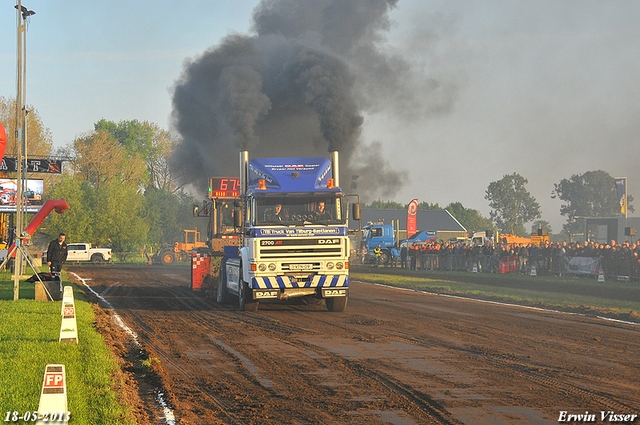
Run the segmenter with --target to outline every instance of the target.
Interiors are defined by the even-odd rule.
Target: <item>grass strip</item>
[[[46,364],[65,364],[69,410],[71,414],[71,423],[92,425],[109,424],[134,424],[133,416],[126,407],[120,404],[115,393],[111,388],[118,370],[117,363],[113,355],[106,346],[101,335],[94,328],[94,316],[91,304],[85,301],[81,290],[73,284],[65,283],[74,287],[74,291],[79,344],[58,344],[61,321],[61,302],[34,301],[34,284],[20,282],[20,300],[13,301],[13,281],[0,281],[0,360],[0,416],[5,417],[7,411],[16,411],[20,414],[38,409],[41,386]]]
[[[470,298],[504,302],[522,305],[542,307],[567,311],[601,315],[628,321],[640,322],[640,285],[636,282],[598,282],[594,279],[582,278],[541,276],[535,277],[505,274],[433,272],[413,271],[402,269],[373,269],[359,268],[351,271],[350,279],[442,294],[465,296]]]

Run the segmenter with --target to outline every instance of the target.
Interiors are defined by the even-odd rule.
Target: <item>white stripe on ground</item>
[[[73,275],[78,280],[91,292],[105,304],[112,313],[113,321],[128,334],[130,335],[136,347],[140,348],[141,346],[139,342],[138,336],[131,328],[127,326],[118,314],[112,304],[95,291],[90,286],[86,284],[87,280],[72,272],[68,272],[68,274]],[[162,392],[158,391],[157,401],[162,408],[165,418],[165,423],[169,425],[173,425],[177,424],[173,411],[169,408],[164,400]]]

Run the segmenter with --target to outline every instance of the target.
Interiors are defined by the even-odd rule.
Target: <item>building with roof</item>
[[[613,240],[618,243],[638,241],[638,237],[637,230],[640,229],[640,217],[622,217],[579,217],[576,219],[580,226],[581,231],[579,235],[570,235],[569,240],[584,240],[586,234],[586,239],[601,243],[606,243]]]
[[[448,240],[467,235],[467,230],[446,210],[434,210],[418,209],[416,215],[416,222],[418,231],[430,230],[437,231],[440,240]],[[407,229],[407,209],[385,209],[363,208],[361,211],[361,223],[355,220],[349,219],[349,229],[357,229],[369,223],[384,222],[384,224],[394,224],[398,231],[398,239],[402,240],[406,239]]]

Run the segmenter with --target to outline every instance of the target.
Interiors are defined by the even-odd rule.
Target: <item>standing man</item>
[[[375,259],[375,267],[379,267],[382,252],[381,248],[381,244],[378,244],[376,248],[375,248],[373,252]]]
[[[67,245],[65,242],[66,236],[64,233],[60,233],[58,238],[50,242],[47,252],[47,264],[50,268],[50,273],[59,275],[62,268],[62,264],[66,261],[68,252],[67,249]]]

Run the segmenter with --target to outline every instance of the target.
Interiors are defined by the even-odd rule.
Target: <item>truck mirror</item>
[[[199,206],[197,205],[193,205],[193,215],[194,217],[198,217],[199,213]]]
[[[237,228],[242,227],[243,222],[243,218],[242,209],[237,207],[234,211],[234,226]]]
[[[358,203],[354,203],[352,206],[352,215],[354,220],[361,220],[361,205]]]

